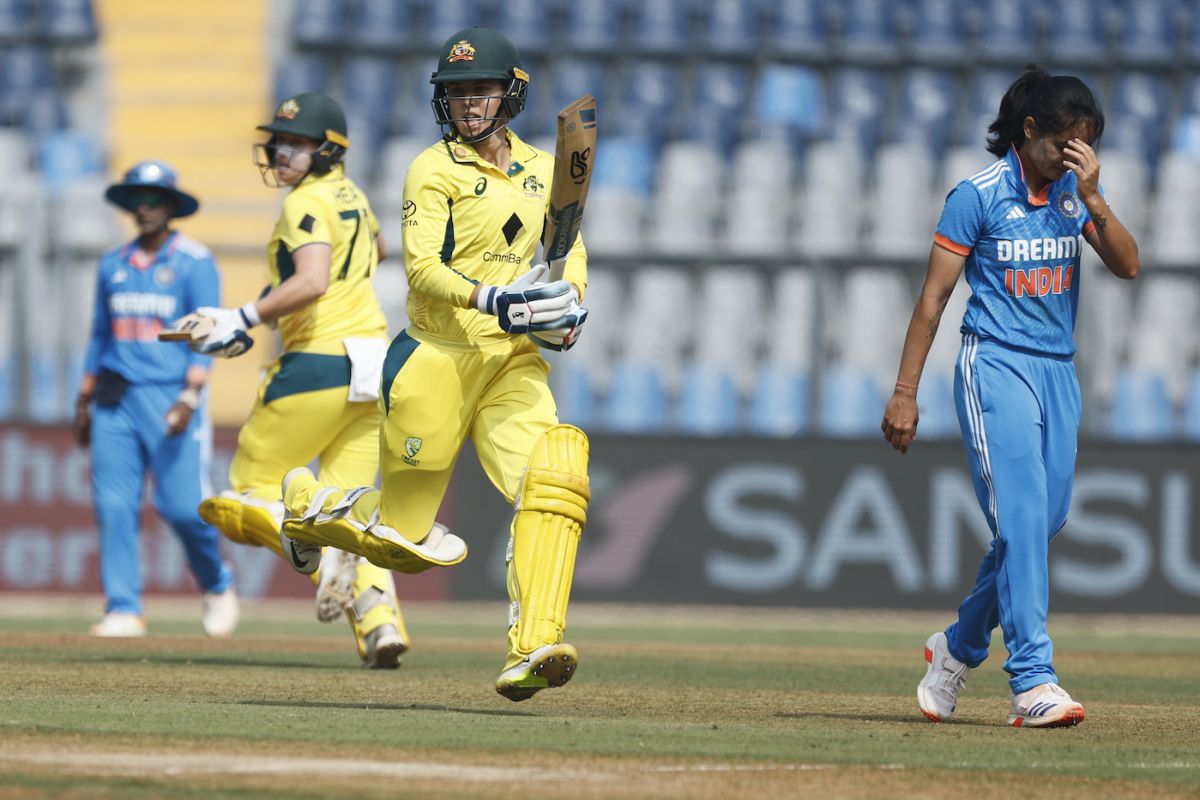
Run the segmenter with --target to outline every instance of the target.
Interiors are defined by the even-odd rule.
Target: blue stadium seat
[[[53,349],[42,346],[41,349],[31,349],[28,354],[29,379],[25,406],[30,420],[36,423],[52,423],[61,421],[60,397],[62,385],[57,355]]]
[[[1177,60],[1178,40],[1177,32],[1183,28],[1179,5],[1171,0],[1122,0],[1120,7],[1117,48],[1121,59],[1127,64],[1141,66],[1159,66],[1173,63]]]
[[[507,34],[517,47],[523,58],[545,51],[557,37],[554,25],[557,15],[553,13],[553,0],[505,0],[497,5],[495,27]]]
[[[639,433],[652,433],[663,432],[666,427],[667,399],[662,377],[653,364],[620,361],[614,365],[611,390],[606,418],[608,429],[616,432]]]
[[[896,112],[893,116],[893,141],[918,143],[927,147],[939,157],[949,144],[954,125],[955,116],[960,108],[959,84],[949,73],[929,69],[917,68],[906,72],[901,80],[896,96],[897,103]]]
[[[879,141],[887,108],[888,97],[882,76],[878,71],[858,68],[843,68],[835,73],[828,96],[832,107],[829,131],[835,138],[851,142],[857,145],[866,158],[871,159]]]
[[[350,47],[388,49],[402,49],[414,41],[415,37],[411,25],[412,15],[407,3],[398,3],[393,0],[357,0],[357,12],[352,17],[347,27],[346,39]]]
[[[719,366],[706,364],[691,364],[685,370],[683,387],[679,402],[678,416],[680,429],[685,433],[701,435],[726,435],[738,432],[741,426],[740,399],[733,375]]]
[[[429,79],[437,67],[437,57],[427,56],[410,59],[399,66],[400,79],[407,85],[407,91],[399,88],[398,93],[407,100],[394,104],[390,129],[393,134],[429,138],[431,143],[440,136],[440,130],[435,120],[431,106],[434,88]],[[517,125],[519,130],[524,131],[523,125],[527,120],[526,116],[531,112],[527,109],[522,115]],[[537,73],[531,73],[532,80],[537,80]]]
[[[299,53],[293,53],[280,60],[276,68],[273,92],[273,104],[278,104],[288,98],[304,92],[314,92],[327,93],[331,87],[333,70],[329,59],[322,55]]]
[[[462,29],[481,24],[480,15],[480,3],[476,0],[437,0],[428,4],[427,39],[434,47],[440,47],[449,36]]]
[[[684,138],[705,142],[726,156],[730,155],[735,144],[739,140],[748,117],[746,88],[750,83],[750,73],[746,67],[728,64],[706,64],[699,68],[692,81],[689,104],[690,119],[679,132]],[[801,103],[801,99],[793,98],[790,103]]]
[[[604,63],[598,60],[572,59],[559,59],[552,67],[545,69],[543,79],[549,79],[553,85],[551,121],[559,110],[588,92],[594,96],[600,109],[607,107],[609,98],[609,73]]]
[[[1173,150],[1189,155],[1200,161],[1200,76],[1192,76],[1182,85],[1178,99],[1178,113],[1174,123],[1171,144]]]
[[[969,43],[967,29],[964,18],[964,4],[955,0],[914,0],[912,10],[912,20],[908,51],[911,58],[921,63],[941,65],[958,64],[967,57]]]
[[[565,31],[565,40],[571,42],[572,47],[580,52],[609,54],[624,49],[620,34],[620,21],[624,3],[612,2],[608,0],[572,0],[566,4]]]
[[[747,429],[756,434],[777,437],[788,437],[807,432],[811,422],[811,390],[809,376],[803,372],[765,363],[758,372],[752,398]]]
[[[1017,73],[1009,70],[992,69],[975,72],[972,77],[963,116],[957,126],[956,144],[982,148],[986,140],[988,127],[998,114],[1001,99],[1011,84],[1017,77]]]
[[[825,371],[820,387],[820,428],[823,433],[837,437],[860,437],[878,433],[885,402],[872,376],[867,371],[840,365],[832,365]]]
[[[1075,65],[1095,65],[1109,61],[1111,57],[1107,40],[1105,3],[1098,3],[1093,0],[1051,0],[1046,9],[1046,17],[1049,22],[1046,32],[1046,52],[1063,61]]]
[[[9,420],[14,416],[16,409],[16,373],[17,367],[16,350],[6,352],[0,352],[0,420]]]
[[[612,125],[618,133],[659,140],[672,137],[679,132],[672,129],[672,124],[679,121],[678,106],[682,93],[681,81],[679,69],[675,64],[658,61],[632,61],[626,65],[622,86],[620,110],[614,115],[606,115],[601,110],[599,126]]]
[[[91,0],[42,0],[40,28],[43,35],[55,43],[74,44],[94,41],[99,33]]]
[[[1165,79],[1161,75],[1145,72],[1124,72],[1116,79],[1106,120],[1104,139],[1106,145],[1116,148],[1141,153],[1149,166],[1153,168],[1164,145],[1170,113],[1170,93]]]
[[[324,46],[329,47],[341,45],[344,41],[350,6],[348,0],[298,0],[293,12],[292,21],[292,37],[299,46]]]
[[[103,172],[103,161],[101,153],[95,142],[78,132],[64,131],[45,136],[39,143],[38,160],[38,167],[44,183],[51,192],[60,191],[64,186],[82,176],[99,174]]]
[[[1200,441],[1200,370],[1193,370],[1189,378],[1187,399],[1184,411],[1184,436],[1188,439],[1194,441]]]
[[[841,12],[841,34],[839,46],[842,53],[853,62],[865,64],[892,63],[899,54],[896,14],[900,4],[889,0],[849,0],[839,5]]]
[[[661,54],[681,54],[690,44],[690,12],[692,7],[690,0],[641,0],[634,4],[636,18],[633,38],[635,47],[639,52]]]
[[[583,366],[571,363],[565,359],[555,362],[551,375],[554,394],[560,422],[586,428],[595,421],[597,403],[596,390],[592,382],[590,371]]]
[[[918,436],[925,439],[936,438],[956,438],[960,433],[953,391],[952,381],[949,375],[944,375],[927,373],[921,384],[919,392],[919,413]]]
[[[757,54],[761,40],[760,26],[762,13],[761,0],[712,0],[704,6],[707,10],[703,36],[704,51],[712,53],[749,56]]]
[[[763,37],[771,53],[786,57],[819,60],[824,58],[828,53],[826,21],[822,13],[823,4],[816,0],[777,0],[766,4],[770,16],[766,24]]]
[[[827,123],[824,89],[819,75],[815,69],[805,66],[781,64],[771,64],[763,68],[755,88],[755,123],[760,123],[768,129],[778,125],[786,128],[789,140],[805,140],[820,137],[825,130]]]
[[[52,134],[68,129],[68,115],[64,99],[55,91],[47,91],[34,94],[28,98],[20,114],[18,122],[22,130],[34,140],[39,141]]]
[[[0,0],[0,42],[13,43],[26,41],[33,35],[35,23],[34,6],[33,0]]]
[[[1125,368],[1117,374],[1112,404],[1110,433],[1113,438],[1125,440],[1166,440],[1174,437],[1176,432],[1173,407],[1169,398],[1166,381],[1162,375],[1138,372]]]
[[[606,136],[602,146],[598,150],[592,187],[626,190],[647,198],[651,196],[654,184],[657,163],[653,148],[648,139],[628,136]]]
[[[978,51],[988,58],[1020,63],[1029,61],[1034,54],[1036,30],[1032,4],[1026,0],[982,0],[977,9]]]
[[[385,57],[361,56],[351,58],[345,63],[341,77],[342,95],[347,115],[378,121],[389,120],[398,84],[398,63]]]

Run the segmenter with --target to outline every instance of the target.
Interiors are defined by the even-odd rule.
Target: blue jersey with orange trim
[[[934,238],[938,245],[966,257],[965,275],[972,292],[960,330],[1034,353],[1070,357],[1076,352],[1073,336],[1078,300],[1080,258],[1085,236],[1095,229],[1089,213],[1076,194],[1077,178],[1070,170],[1035,197],[1029,196],[1017,151],[1011,147],[1006,156],[957,185],[947,198]]]
[[[101,369],[114,371],[133,384],[161,384],[182,382],[188,368],[196,364],[207,369],[212,358],[191,352],[185,342],[158,342],[157,335],[169,322],[200,307],[220,305],[220,281],[211,251],[201,244],[174,231],[157,253],[149,257],[139,251],[134,241],[102,254],[98,269],[92,330],[84,367],[85,373],[94,375]]]

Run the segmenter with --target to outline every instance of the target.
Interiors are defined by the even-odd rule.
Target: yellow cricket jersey
[[[409,287],[407,306],[411,332],[417,337],[480,346],[509,341],[512,337],[501,330],[495,318],[470,307],[469,299],[477,284],[506,285],[531,268],[548,207],[554,156],[524,143],[514,132],[506,131],[513,159],[507,174],[479,156],[472,145],[442,140],[417,155],[408,172],[404,190],[403,247]],[[586,286],[586,251],[580,236],[568,255],[564,276],[583,293]]]
[[[324,243],[331,247],[331,281],[324,295],[305,307],[277,319],[284,351],[298,351],[342,353],[341,340],[348,337],[387,337],[387,325],[371,281],[378,259],[376,237],[380,227],[365,195],[344,173],[340,164],[324,176],[310,175],[288,193],[268,247],[268,259],[272,289],[294,274],[293,252],[307,244]]]

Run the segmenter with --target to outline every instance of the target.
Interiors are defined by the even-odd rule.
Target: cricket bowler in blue
[[[129,170],[122,181],[107,188],[106,199],[133,215],[138,238],[103,254],[99,262],[92,329],[77,401],[74,427],[78,443],[91,449],[93,503],[100,534],[100,574],[106,598],[105,616],[91,630],[93,635],[109,637],[144,636],[146,631],[141,598],[138,523],[146,469],[153,476],[155,508],[180,537],[191,569],[203,594],[203,625],[208,636],[231,636],[240,615],[230,568],[220,558],[217,531],[200,519],[196,509],[200,500],[211,493],[208,477],[212,430],[203,396],[211,358],[190,352],[187,343],[158,342],[157,335],[168,322],[199,307],[219,305],[220,281],[212,255],[206,247],[170,229],[170,219],[194,214],[199,205],[195,198],[177,188],[174,170],[160,161],[143,161]]]
[[[1114,275],[1131,280],[1140,270],[1137,244],[1106,202],[1099,186],[1099,163],[1093,149],[1104,129],[1104,115],[1090,89],[1074,76],[1053,76],[1032,65],[1010,86],[989,129],[988,150],[1000,159],[959,184],[949,195],[934,237],[927,275],[907,333],[896,386],[881,423],[885,438],[903,454],[915,438],[918,420],[917,387],[943,310],[963,269],[972,292],[961,326],[963,342],[955,374],[956,407],[977,496],[994,538],[954,624],[928,638],[925,650],[926,674],[918,686],[918,703],[925,716],[936,723],[950,719],[969,672],[987,658],[992,629],[1000,625],[1010,657],[1005,664],[1012,694],[1008,724],[1017,727],[1058,727],[1082,722],[1085,709],[1059,686],[1046,626],[1049,594],[1048,544],[1066,522],[1073,482],[1081,402],[1073,361],[1081,244],[1086,240]]]

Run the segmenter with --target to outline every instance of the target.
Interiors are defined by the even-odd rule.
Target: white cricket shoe
[[[107,612],[101,620],[90,628],[90,635],[107,638],[131,638],[144,637],[146,633],[146,625],[143,616],[124,612]]]
[[[320,561],[320,578],[316,593],[316,616],[320,622],[332,622],[341,616],[351,601],[357,572],[358,557],[333,547],[326,547]],[[292,540],[298,546],[305,543]]]
[[[220,593],[205,593],[202,598],[203,608],[203,614],[202,619],[204,631],[208,636],[216,638],[226,638],[232,635],[238,624],[240,616],[240,609],[238,600],[235,590],[231,587]]]
[[[942,722],[950,720],[956,708],[958,695],[965,686],[971,668],[950,654],[945,633],[940,631],[928,637],[923,654],[928,665],[927,672],[917,686],[917,697],[922,713],[932,722]]]
[[[369,633],[364,638],[366,654],[363,660],[363,667],[369,669],[398,669],[401,665],[401,657],[408,647],[401,637],[396,626],[385,623]]]
[[[1063,727],[1076,725],[1084,720],[1085,716],[1084,708],[1056,683],[1046,683],[1014,696],[1008,723],[1014,727]]]
[[[281,530],[279,534],[282,551],[294,570],[302,574],[309,575],[317,571],[322,559],[322,547],[320,546],[289,537]]]

